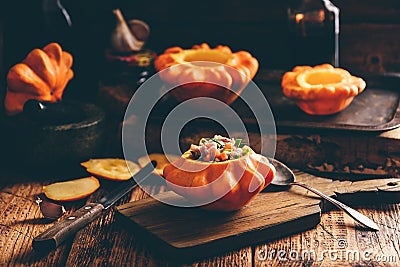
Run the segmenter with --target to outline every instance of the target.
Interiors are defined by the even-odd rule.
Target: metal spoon
[[[326,195],[318,190],[304,183],[295,181],[295,176],[293,172],[286,165],[279,161],[274,159],[269,159],[272,163],[276,170],[276,174],[271,184],[278,186],[288,186],[295,185],[300,186],[316,194],[334,205],[345,212],[356,221],[363,226],[368,229],[379,231],[378,225],[366,216],[335,199]]]

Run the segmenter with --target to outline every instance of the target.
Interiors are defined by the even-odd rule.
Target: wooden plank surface
[[[67,259],[69,250],[71,245],[71,241],[62,245],[56,250],[51,252],[47,255],[35,252],[32,249],[31,243],[33,238],[44,230],[49,226],[49,222],[42,217],[38,205],[33,200],[33,196],[41,192],[41,184],[33,182],[31,183],[19,183],[3,188],[0,193],[0,227],[1,231],[0,238],[0,264],[4,264],[32,266],[49,266],[47,265],[57,266],[64,265]]]
[[[332,211],[327,214],[323,214],[320,224],[316,228],[298,235],[289,237],[263,245],[255,247],[255,266],[369,266],[398,266],[399,262],[399,240],[393,237],[399,233],[398,222],[399,207],[390,206],[385,208],[381,206],[381,212],[385,214],[384,218],[378,215],[376,211],[372,208],[363,208],[363,212],[374,219],[383,230],[375,233],[361,230],[351,226],[353,223],[349,217],[338,211]],[[346,228],[338,226],[345,224],[350,225]]]
[[[8,176],[3,173],[1,177],[2,185],[1,191],[0,216],[1,224],[0,245],[1,265],[26,266],[81,266],[85,264],[93,266],[181,266],[250,266],[320,266],[325,263],[333,266],[362,264],[360,261],[334,261],[325,257],[323,261],[296,261],[288,260],[284,261],[275,256],[270,259],[263,256],[263,250],[269,253],[283,249],[287,251],[296,250],[300,253],[308,249],[314,248],[319,258],[324,250],[331,249],[337,249],[341,251],[371,251],[375,257],[386,257],[386,261],[373,259],[374,266],[394,266],[400,262],[399,243],[400,229],[399,224],[400,204],[378,204],[367,206],[363,204],[358,210],[374,219],[382,229],[377,233],[367,232],[354,227],[354,222],[341,212],[334,210],[322,215],[320,224],[314,229],[285,238],[270,242],[264,242],[258,246],[252,247],[247,247],[216,256],[182,264],[171,261],[165,259],[165,255],[158,254],[148,248],[140,238],[132,234],[130,230],[114,220],[114,210],[100,218],[78,233],[72,242],[64,244],[55,251],[42,255],[35,253],[31,248],[31,238],[53,224],[43,220],[36,204],[21,197],[29,198],[36,194],[41,192],[41,185],[50,181],[27,176],[23,177]],[[131,196],[124,199],[120,204],[141,199],[148,196],[140,189],[136,189]],[[87,201],[94,199],[101,195],[101,190],[84,202],[75,203],[75,207],[81,206]],[[338,248],[340,239],[345,239],[348,244],[346,248]],[[101,181],[104,192],[111,185]],[[68,212],[74,210],[73,206],[68,208]],[[163,188],[154,188],[155,192]]]
[[[151,252],[144,249],[135,236],[129,233],[126,228],[121,228],[119,224],[114,223],[114,211],[112,211],[100,217],[100,219],[93,222],[87,227],[78,232],[70,251],[66,266],[87,266],[91,265],[102,266],[154,266],[163,266],[163,262],[154,258]],[[132,200],[140,199],[146,196],[144,192],[138,188],[132,192]],[[121,203],[128,201],[130,197],[126,197]]]
[[[155,199],[149,198],[140,201],[128,203],[117,208],[120,214],[131,222],[128,226],[132,226],[135,233],[143,233],[151,242],[152,247],[156,248],[172,257],[177,255],[190,258],[199,257],[258,243],[262,241],[272,240],[314,227],[319,222],[321,213],[321,200],[317,198],[301,187],[294,186],[287,190],[276,191],[275,187],[260,194],[251,202],[239,211],[230,213],[219,213],[207,211],[197,208],[182,208],[182,205],[187,205],[184,199],[172,192],[157,195]],[[353,194],[352,198],[364,199],[368,198],[378,202],[383,199],[390,200],[384,197],[389,189],[389,195],[395,202],[400,201],[400,183],[400,179],[382,179],[353,182],[343,181],[334,181],[299,172],[296,175],[298,181],[304,182],[332,196],[336,194]],[[177,203],[178,207],[163,203]]]

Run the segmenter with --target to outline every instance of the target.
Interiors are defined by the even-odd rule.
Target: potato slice
[[[84,178],[76,179],[62,182],[58,182],[43,186],[43,192],[47,198],[57,201],[72,201],[84,198],[90,195],[97,190],[100,186],[99,180],[94,177],[86,177]]]
[[[80,163],[82,166],[86,168],[87,172],[95,176],[111,180],[128,180],[141,169],[139,165],[133,162],[124,159],[110,158],[103,158],[101,159],[91,159],[88,161]]]
[[[146,164],[153,160],[157,161],[157,166],[155,169],[155,173],[159,175],[163,175],[163,168],[171,162],[169,160],[173,161],[177,160],[180,156],[168,154],[168,155],[163,154],[159,153],[154,153],[152,154],[146,155],[139,158],[138,161],[139,165],[143,168]]]

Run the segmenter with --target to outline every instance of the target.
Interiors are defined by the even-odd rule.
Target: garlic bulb
[[[127,22],[128,25],[130,30],[135,37],[139,40],[141,41],[145,41],[148,39],[150,32],[150,28],[148,24],[141,20],[136,19],[132,19]]]
[[[129,28],[120,10],[116,9],[112,11],[116,16],[117,20],[117,24],[114,30],[111,35],[111,45],[113,49],[119,52],[125,53],[134,51],[138,51],[144,46],[144,41],[138,40]]]

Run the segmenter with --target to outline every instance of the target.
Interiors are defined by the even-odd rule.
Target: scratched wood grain
[[[166,266],[171,264],[171,261],[164,260],[165,255],[158,255],[147,249],[145,245],[127,229],[122,227],[114,220],[114,211],[102,216],[99,220],[95,221],[79,232],[76,236],[66,263],[67,266],[91,265],[110,266]],[[219,266],[225,266],[231,264],[238,266],[251,266],[251,259],[252,251],[250,247],[236,251],[211,259],[196,263],[199,266],[207,266],[211,264],[215,264]],[[118,204],[130,201],[138,200],[149,196],[141,189],[137,187],[132,193],[131,197],[127,197]],[[147,190],[152,193],[159,192],[163,192],[164,188],[148,188]]]
[[[47,255],[43,255],[32,250],[31,242],[33,238],[47,228],[50,224],[42,217],[38,205],[33,201],[33,196],[41,192],[41,184],[36,182],[30,183],[15,183],[14,185],[3,188],[0,192],[0,265],[5,265],[7,264],[19,266],[63,266],[68,256],[69,248],[71,244],[67,242],[61,246],[56,250],[51,252]]]
[[[152,238],[152,247],[166,253],[179,255],[183,258],[203,257],[207,255],[220,253],[238,247],[270,240],[289,235],[289,233],[300,232],[314,227],[320,220],[320,201],[316,199],[314,194],[300,187],[292,187],[287,191],[279,192],[267,190],[259,195],[244,209],[228,216],[221,216],[196,209],[178,209],[162,204],[153,198],[129,203],[118,207],[118,211],[123,215],[128,225],[133,227],[132,231],[138,234],[144,232],[153,234],[147,238]],[[398,194],[400,188],[399,179],[381,179],[355,182],[343,181],[333,181],[296,171],[296,180],[304,182],[330,195],[336,194],[338,198],[342,198],[344,193],[353,200],[358,199],[364,203],[370,199],[376,202],[386,193],[395,201],[399,201]],[[157,199],[176,199],[177,196],[168,192],[167,194],[159,195]],[[323,211],[330,206],[323,204]],[[165,216],[171,214],[171,219]],[[348,198],[345,203],[350,203]],[[354,227],[353,222],[349,227]]]
[[[156,255],[145,246],[142,241],[133,235],[130,231],[114,221],[113,211],[105,215],[82,230],[76,235],[72,243],[64,244],[54,251],[46,255],[39,255],[30,249],[32,237],[38,234],[51,225],[42,219],[37,205],[31,201],[25,199],[41,192],[41,185],[45,182],[17,182],[13,185],[3,186],[0,192],[0,231],[0,253],[1,265],[26,266],[169,266],[306,266],[319,266],[323,265],[340,266],[371,266],[371,262],[361,262],[354,259],[340,261],[327,255],[322,259],[324,251],[336,252],[361,252],[370,251],[374,266],[396,266],[400,261],[399,237],[400,205],[378,205],[358,209],[371,217],[380,225],[381,229],[378,233],[366,232],[353,227],[354,222],[340,211],[334,210],[323,215],[321,223],[314,229],[306,232],[257,246],[245,248],[199,261],[182,264],[165,260],[164,255]],[[292,257],[309,250],[314,250],[316,258],[291,260],[278,257],[276,253],[281,250],[293,253]],[[127,196],[121,203],[138,200],[148,196],[140,189],[135,189],[131,196]],[[87,201],[95,199],[105,192],[98,191]],[[160,188],[152,188],[153,192],[165,190]],[[1,176],[1,180],[8,180],[7,177]]]
[[[255,266],[350,266],[398,266],[400,261],[399,236],[400,232],[399,223],[399,217],[400,205],[387,205],[385,206],[379,206],[378,210],[372,207],[362,209],[363,212],[375,220],[382,229],[378,232],[364,231],[350,225],[354,225],[350,218],[339,211],[335,210],[323,215],[320,223],[316,228],[300,234],[285,238],[280,240],[256,247],[254,251]],[[343,227],[343,225],[348,225],[351,227]]]

